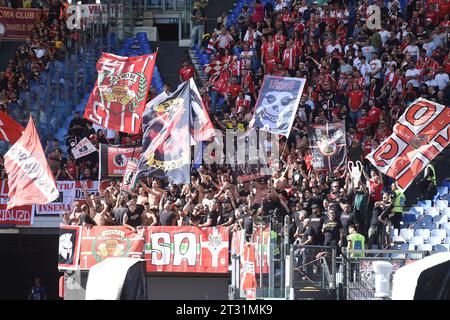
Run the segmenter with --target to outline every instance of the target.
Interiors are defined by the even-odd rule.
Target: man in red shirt
[[[351,119],[353,124],[356,124],[361,117],[361,110],[364,100],[364,92],[359,88],[358,84],[354,83],[352,89],[347,92],[347,95],[349,99],[348,103],[350,108],[349,114],[350,118]]]
[[[237,98],[239,94],[242,90],[241,86],[237,83],[237,78],[233,77],[231,80],[231,84],[229,88],[228,92],[231,93],[232,98],[235,99]]]
[[[371,132],[374,133],[375,131],[375,129],[378,125],[380,121],[380,118],[382,114],[382,110],[376,106],[373,100],[370,100],[369,103],[369,109],[367,117],[368,118],[368,122],[371,128]]]
[[[194,67],[191,64],[190,66],[187,60],[183,61],[182,66],[179,71],[179,74],[180,82],[184,82],[188,80],[192,77],[194,77],[194,81],[196,78],[196,76]]]

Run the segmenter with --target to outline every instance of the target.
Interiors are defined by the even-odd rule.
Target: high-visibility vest
[[[362,235],[358,233],[354,233],[356,234],[351,234],[347,236],[347,240],[352,242],[351,243],[352,247],[351,250],[364,250],[365,248],[365,237]],[[351,255],[352,259],[354,257],[364,257],[364,254],[362,253],[353,253],[352,251]]]
[[[437,183],[436,175],[434,166],[432,164],[428,164],[426,168],[428,168],[429,174],[427,180],[433,182],[434,185],[438,184]]]
[[[241,257],[241,273],[240,282],[241,290],[249,290],[256,289],[256,282],[255,267],[256,263],[255,254],[255,243],[248,243],[244,245],[243,251]]]
[[[405,202],[405,195],[399,190],[395,190],[395,194],[396,196],[394,202],[394,206],[392,211],[396,213],[402,213],[403,211],[404,206]]]

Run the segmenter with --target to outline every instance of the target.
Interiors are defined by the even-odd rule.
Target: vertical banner
[[[85,109],[84,117],[95,124],[105,128],[117,131],[134,134],[138,134],[140,130],[142,119],[142,114],[145,108],[148,93],[153,73],[156,57],[156,53],[134,57],[123,57],[107,53],[103,53],[97,64],[98,78]]]
[[[60,229],[58,256],[58,270],[77,270],[79,263],[80,252],[81,238],[81,231],[82,227],[78,226],[61,226]]]
[[[288,137],[290,133],[294,120],[296,116],[299,102],[302,95],[306,80],[302,78],[280,77],[276,76],[266,75],[259,93],[258,100],[255,107],[255,113],[253,118],[250,123],[250,127],[255,128],[259,128],[268,132],[282,135]]]
[[[80,266],[81,269],[88,269],[92,266],[102,261],[107,258],[120,257],[130,257],[141,258],[143,248],[144,240],[143,236],[133,232],[122,226],[104,226],[106,227],[83,228],[81,245]]]
[[[137,174],[138,166],[137,162],[133,161],[128,161],[127,167],[124,176],[121,187],[122,190],[129,192],[134,188],[137,182]]]
[[[404,192],[419,173],[440,153],[447,147],[450,142],[450,108],[427,100],[420,97],[410,105],[396,123],[393,128],[393,133],[372,152],[366,158],[381,172],[395,179],[399,189]]]
[[[189,272],[212,273],[228,273],[228,241],[229,237],[227,228],[205,228],[201,229],[194,227],[147,227],[145,235],[145,246],[144,250],[147,261],[147,272]]]
[[[190,90],[189,81],[186,81],[173,93],[163,101],[156,105],[152,105],[145,111],[144,115],[143,128],[144,134],[142,142],[143,149],[139,164],[139,176],[146,176],[155,177],[168,180],[173,183],[178,184],[190,183],[191,146],[190,115],[191,117]]]
[[[248,243],[244,245],[244,250],[241,256],[241,267],[240,282],[241,290],[245,291],[246,299],[249,300],[256,300],[256,287],[257,287],[255,270],[256,270],[255,266],[256,262],[255,255],[255,243]]]
[[[338,123],[317,124],[308,126],[308,132],[309,146],[312,157],[312,167],[316,170],[320,170],[332,172],[346,169],[347,165],[347,149],[346,145],[345,122],[342,121]]]
[[[44,10],[27,8],[19,8],[15,9],[7,7],[0,7],[0,38],[4,40],[23,40],[29,37],[31,38],[33,35],[33,30],[36,22],[40,20],[41,15],[44,15],[44,17],[48,14],[48,10]]]

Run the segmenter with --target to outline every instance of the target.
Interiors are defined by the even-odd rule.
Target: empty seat
[[[440,252],[445,252],[450,251],[450,245],[448,244],[438,244],[434,246],[434,250]]]
[[[440,237],[434,236],[432,236],[428,238],[427,243],[428,244],[434,245],[439,244],[441,244],[442,240]]]
[[[438,225],[448,222],[448,217],[445,215],[441,215],[433,217],[433,222],[438,224]]]
[[[409,214],[404,214],[403,217],[403,221],[405,224],[409,224],[415,222],[416,220],[416,215],[412,214],[407,213]]]
[[[424,242],[424,238],[421,236],[414,236],[409,240],[411,241],[409,241],[411,245],[416,245],[423,244]]]
[[[447,231],[448,234],[450,231],[450,223],[448,222],[441,224],[441,228]]]
[[[446,238],[447,232],[445,229],[433,229],[431,232],[431,236],[433,237],[437,237],[441,239],[442,240]]]
[[[450,237],[446,237],[444,241],[444,244],[450,244]]]
[[[417,250],[420,251],[431,251],[433,250],[433,246],[430,244],[420,244],[417,246]]]
[[[423,215],[424,210],[423,209],[422,207],[417,207],[417,206],[415,207],[411,207],[409,212],[410,214],[414,214],[417,217]]]
[[[426,211],[426,215],[428,215],[432,217],[438,216],[440,213],[440,209],[436,207],[432,207],[425,210]]]
[[[433,219],[433,216],[427,214],[425,215],[424,215],[418,218],[417,221],[418,223],[425,224],[432,223]]]
[[[448,207],[448,201],[446,200],[437,200],[435,204],[435,207],[439,209],[443,209]]]
[[[429,208],[433,205],[432,204],[431,200],[423,200],[425,201],[420,201],[418,202],[418,206],[424,208]]]
[[[438,186],[437,189],[437,193],[442,196],[448,194],[449,192],[447,191],[449,191],[447,186]]]
[[[450,217],[450,207],[446,207],[448,208],[444,208],[442,214],[448,216],[446,217]]]
[[[424,240],[428,239],[430,236],[430,230],[428,229],[416,229],[415,232],[415,236],[420,236],[424,238]]]

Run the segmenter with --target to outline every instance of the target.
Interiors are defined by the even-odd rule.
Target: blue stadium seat
[[[416,229],[415,232],[415,236],[420,236],[425,240],[427,240],[430,236],[430,230],[428,229]]]
[[[441,224],[441,228],[447,231],[447,234],[450,234],[450,222],[445,223]]]
[[[411,245],[415,245],[424,244],[424,238],[421,236],[415,236],[411,238],[409,242],[410,242]]]
[[[436,237],[432,236],[433,237],[429,237],[427,241],[426,240],[427,244],[435,245],[440,244],[442,243],[442,239],[440,237]]]
[[[414,231],[411,229],[400,229],[399,236],[400,236],[407,242],[412,238],[414,237]]]
[[[447,231],[444,229],[433,229],[431,232],[431,236],[433,237],[437,237],[441,239],[441,240],[445,239],[447,235]]]
[[[440,252],[446,252],[450,251],[450,245],[448,244],[438,244],[434,246],[434,250]]]
[[[415,222],[416,220],[416,215],[412,214],[404,214],[403,217],[403,221],[405,224],[409,224]]]
[[[424,208],[424,209],[426,208],[430,208],[432,205],[431,200],[423,200],[425,201],[420,201],[418,202],[418,206]]]
[[[433,222],[437,223],[438,225],[448,222],[448,217],[445,215],[440,215],[433,217]]]
[[[417,250],[420,251],[431,251],[433,250],[433,246],[430,244],[421,244],[417,245]]]
[[[411,207],[409,212],[410,214],[414,214],[417,218],[418,217],[422,215],[423,215],[424,211],[425,210],[421,207],[415,206],[416,207]]]
[[[438,186],[437,189],[437,193],[442,196],[447,194],[449,193],[448,190],[449,192],[448,186]]]

